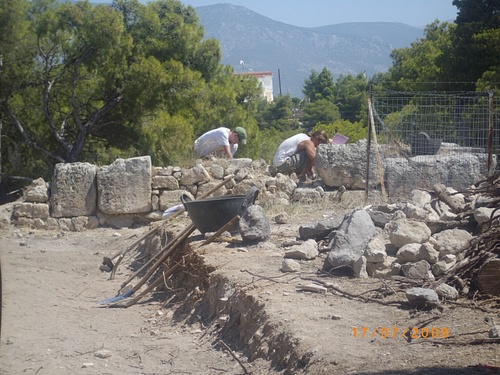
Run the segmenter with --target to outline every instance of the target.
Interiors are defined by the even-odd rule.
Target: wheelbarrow
[[[184,194],[181,197],[181,201],[195,227],[202,233],[216,232],[230,221],[237,215],[242,216],[249,206],[253,205],[258,195],[259,191],[256,187],[252,187],[246,195],[230,195],[206,198],[204,199],[192,200],[188,195]],[[236,224],[227,229],[230,233],[237,231]]]
[[[435,138],[431,138],[427,133],[423,132],[419,132],[418,134],[412,134],[410,139],[411,143],[411,150],[412,156],[425,155],[434,155],[438,152],[440,148],[442,143],[442,139]]]

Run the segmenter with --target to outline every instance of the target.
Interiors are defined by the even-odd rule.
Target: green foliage
[[[498,97],[500,94],[500,85],[497,83],[500,82],[500,65],[495,67],[491,67],[490,69],[483,73],[482,77],[478,80],[477,85],[477,91],[487,91],[491,90],[495,93],[495,97]]]
[[[330,71],[325,67],[319,74],[313,70],[310,75],[308,79],[306,79],[304,85],[303,92],[308,101],[313,102],[320,100],[334,101],[334,97],[335,87],[333,77]]]
[[[320,99],[313,102],[307,103],[304,108],[303,114],[301,118],[303,125],[304,131],[307,132],[313,128],[319,123],[328,124],[340,119],[340,113],[338,107],[330,101],[326,99]]]
[[[35,39],[28,39],[29,24],[27,17],[28,2],[21,0],[0,0],[0,152],[0,172],[10,175],[25,175],[40,167],[39,163],[29,156],[25,146],[22,142],[18,142],[18,130],[8,124],[8,119],[4,109],[7,100],[18,85],[25,83],[23,79],[32,69],[32,65],[23,64],[24,61],[30,61],[30,49],[28,45],[35,46]],[[4,181],[0,176],[0,183]]]
[[[412,91],[435,90],[440,88],[437,83],[444,80],[442,65],[449,53],[454,25],[447,23],[440,23],[436,21],[425,28],[425,38],[412,43],[411,47],[394,50],[391,54],[393,61],[393,65],[388,72],[388,80],[398,83],[396,89]],[[441,89],[446,87],[442,84]]]
[[[434,22],[425,28],[425,38],[417,41],[408,48],[394,50],[392,54],[393,64],[384,80],[391,83],[391,88],[401,91],[434,91],[439,90],[468,91],[485,87],[499,87],[499,81],[494,79],[500,57],[500,19],[498,15],[500,11],[500,3],[496,1],[454,0],[452,4],[458,7],[458,15],[455,24]],[[491,77],[493,81],[486,82]]]
[[[292,99],[289,95],[277,97],[272,103],[263,102],[258,114],[259,127],[260,129],[271,128],[281,131],[291,130],[300,128],[299,120],[294,117],[294,103]]]
[[[325,68],[319,73],[312,71],[309,77],[305,82],[303,91],[306,96],[306,103],[303,107],[303,112],[300,118],[304,131],[308,131],[320,124],[329,124],[344,119],[351,123],[362,122],[366,123],[367,113],[368,82],[364,73],[361,73],[356,76],[348,75],[341,75],[335,84],[329,70]]]
[[[59,162],[64,161],[76,161],[84,147],[86,137],[90,134],[92,129],[120,100],[116,87],[122,78],[122,70],[125,61],[123,47],[120,37],[123,29],[119,15],[102,6],[93,7],[87,2],[57,4],[53,2],[43,1],[33,1],[31,10],[26,17],[31,24],[26,42],[21,41],[21,47],[30,51],[31,55],[21,62],[22,69],[21,85],[10,85],[11,94],[3,102],[3,109],[8,121],[7,125],[18,129],[26,142],[33,148],[33,157],[40,153]],[[4,73],[17,73],[8,67]],[[31,39],[36,40],[37,48],[30,43]]]
[[[193,59],[191,63],[191,67],[195,70],[200,71],[205,80],[208,81],[212,80],[216,75],[221,73],[222,68],[220,64],[222,57],[220,46],[218,41],[214,39],[207,39],[201,43],[195,52]]]
[[[451,56],[446,67],[448,73],[448,77],[453,77],[456,81],[476,83],[479,79],[484,79],[484,74],[489,71],[494,71],[498,65],[500,54],[500,45],[498,45],[500,24],[500,2],[488,0],[479,1],[475,0],[453,0],[453,5],[457,6],[458,12],[456,20],[457,27],[454,33],[453,43]],[[496,86],[499,87],[500,85],[496,80]]]
[[[141,135],[141,153],[151,155],[153,165],[160,166],[175,165],[179,163],[183,160],[189,160],[193,159],[193,144],[191,140],[191,135],[193,132],[192,125],[183,116],[171,115],[167,112],[163,111],[147,119],[144,119],[142,125],[143,131]]]
[[[192,109],[194,110],[196,121],[194,129],[195,136],[193,140],[208,130],[223,126],[230,128],[241,126],[245,127],[256,126],[256,122],[254,118],[260,98],[260,91],[258,88],[256,79],[251,77],[234,75],[231,67],[226,67],[224,74],[219,74],[210,82],[206,85],[204,89],[195,100],[191,101]]]
[[[361,73],[356,76],[348,75],[341,75],[336,83],[334,91],[336,105],[338,106],[341,118],[353,122],[362,122],[366,123],[367,115],[368,83],[364,73]]]
[[[239,156],[257,156],[251,144],[260,141],[255,117],[261,93],[256,78],[235,76],[232,68],[220,65],[221,53],[219,43],[213,39],[203,40],[203,30],[194,9],[176,0],[160,0],[143,5],[136,0],[115,0],[112,5],[91,5],[90,1],[60,2],[49,0],[0,0],[0,56],[3,63],[0,69],[1,138],[8,145],[1,149],[0,159],[5,171],[37,176],[42,171],[49,175],[55,162],[89,161],[98,164],[108,163],[117,157],[129,157],[148,154],[159,164],[179,162],[191,157],[191,148],[195,138],[205,131],[220,126],[245,126],[249,135],[249,144],[239,151]]]
[[[348,143],[354,143],[362,139],[367,139],[367,131],[366,126],[359,122],[355,122],[353,123],[347,120],[340,119],[329,124],[324,124],[318,123],[311,131],[322,130],[326,131],[331,140],[335,134],[339,133],[349,138]]]

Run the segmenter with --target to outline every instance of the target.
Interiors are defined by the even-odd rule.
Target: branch
[[[446,191],[446,187],[442,184],[435,184],[434,186],[434,190],[437,194],[438,198],[445,203],[451,208],[453,212],[457,214],[463,211],[463,207],[461,206],[459,201],[454,198]]]
[[[220,343],[228,350],[231,355],[237,362],[242,368],[245,374],[250,374],[246,368],[243,364],[239,359],[229,347],[223,340],[219,340],[219,344]]]
[[[50,93],[55,80],[51,80],[53,81],[48,81],[43,92],[43,109],[47,123],[53,134],[56,139],[67,152],[71,150],[71,146],[61,135],[56,129],[49,109],[50,107]]]
[[[46,149],[34,139],[24,127],[22,123],[18,120],[16,116],[6,109],[6,114],[11,118],[28,145],[33,147],[44,154],[62,163],[66,162],[66,160],[60,156],[55,154],[51,152]]]
[[[33,178],[25,177],[21,176],[17,176],[9,175],[5,173],[0,173],[0,177],[3,178],[15,180],[19,180],[31,182],[33,181]]]
[[[60,79],[64,74],[64,69],[58,74],[51,78],[51,74],[54,68],[52,61],[57,53],[58,47],[55,45],[46,52],[42,49],[42,45],[40,43],[40,37],[38,37],[37,42],[38,50],[44,61],[44,77],[42,100],[43,111],[48,125],[53,135],[67,153],[68,153],[72,146],[65,140],[61,133],[57,131],[50,113],[50,94],[54,83]]]
[[[82,150],[85,143],[88,135],[97,122],[98,122],[110,111],[115,107],[122,101],[123,97],[116,92],[113,97],[108,101],[99,109],[92,114],[87,121],[83,127],[83,129],[79,131],[75,141],[71,150],[68,156],[68,161],[72,162],[77,160],[79,155]]]

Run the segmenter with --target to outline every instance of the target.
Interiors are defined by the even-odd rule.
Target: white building
[[[258,79],[262,85],[263,91],[262,95],[265,97],[268,102],[272,102],[274,100],[273,93],[273,75],[272,71],[262,71],[260,72],[252,72],[236,73],[237,75],[241,75],[252,76]]]

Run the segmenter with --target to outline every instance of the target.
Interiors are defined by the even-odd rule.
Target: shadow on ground
[[[484,375],[488,374],[489,375],[500,374],[500,368],[491,366],[493,367],[479,365],[465,368],[430,367],[421,368],[417,369],[401,370],[393,371],[389,370],[376,372],[369,371],[363,372],[357,372],[356,375]]]

